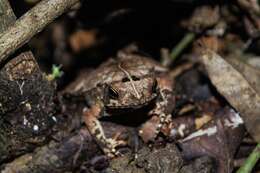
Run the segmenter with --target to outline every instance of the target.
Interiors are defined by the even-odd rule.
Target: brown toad
[[[118,53],[118,57],[114,59],[110,59],[101,65],[95,70],[90,73],[75,89],[75,91],[83,94],[87,101],[89,107],[84,109],[83,116],[85,123],[87,127],[105,153],[110,157],[117,155],[115,147],[123,143],[123,141],[117,141],[116,139],[108,138],[105,135],[98,119],[108,114],[108,110],[112,110],[116,109],[125,110],[141,108],[153,101],[156,102],[155,107],[149,112],[149,116],[153,116],[142,126],[139,132],[144,141],[146,142],[155,138],[160,131],[165,122],[170,119],[172,110],[174,109],[175,103],[173,92],[172,81],[167,75],[167,69],[163,67],[155,61],[146,57],[140,56],[136,54],[128,54],[120,52],[122,53]],[[156,122],[153,117],[158,117]]]

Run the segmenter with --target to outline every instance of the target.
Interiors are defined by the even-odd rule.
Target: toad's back
[[[125,74],[122,70],[123,69],[127,71],[131,76],[134,76],[138,78],[141,78],[145,76],[152,75],[164,72],[168,71],[167,70],[154,60],[141,56],[133,54],[127,55],[124,54],[124,56],[113,59],[112,58],[107,61],[103,63],[95,70],[94,70],[84,77],[84,79],[74,90],[74,92],[85,92],[97,87],[98,85],[109,84],[118,81],[120,81],[127,76]],[[121,68],[118,67],[120,66]]]

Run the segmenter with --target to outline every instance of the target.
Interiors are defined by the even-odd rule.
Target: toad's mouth
[[[139,109],[146,106],[155,101],[156,97],[156,96],[152,97],[148,98],[150,99],[146,99],[142,101],[136,102],[138,103],[124,104],[117,104],[109,103],[105,106],[109,109]]]

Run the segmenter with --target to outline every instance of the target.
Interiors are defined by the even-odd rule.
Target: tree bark
[[[11,25],[15,22],[16,18],[12,10],[8,1],[6,0],[1,0],[0,7],[0,33],[2,33],[4,31]]]
[[[0,74],[0,163],[7,159],[10,159],[16,156],[33,150],[37,145],[41,145],[46,141],[48,136],[51,132],[51,127],[53,123],[52,117],[54,109],[53,96],[54,98],[54,88],[41,71],[32,53],[30,52],[26,52],[20,54],[4,65],[1,65]],[[9,0],[1,0],[0,7],[0,31],[9,31],[10,26],[15,22],[16,17],[13,12],[8,1]]]

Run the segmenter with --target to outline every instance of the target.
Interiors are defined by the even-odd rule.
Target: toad
[[[107,115],[112,116],[108,110],[120,109],[121,110],[138,109],[143,107],[154,101],[155,105],[147,115],[152,117],[140,127],[139,134],[145,142],[152,141],[155,139],[165,123],[171,120],[171,113],[175,106],[175,98],[173,92],[172,80],[167,73],[167,69],[154,60],[150,58],[131,53],[119,52],[117,57],[113,59],[110,59],[102,64],[88,75],[75,89],[78,92],[84,95],[88,105],[83,111],[83,118],[85,123],[91,134],[95,139],[106,155],[110,157],[113,157],[119,154],[115,147],[124,144],[124,141],[106,137],[99,121],[100,118]]]

